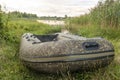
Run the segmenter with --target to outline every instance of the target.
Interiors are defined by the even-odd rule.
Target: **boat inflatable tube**
[[[37,35],[29,33],[26,33],[22,36],[20,50],[19,56],[21,60],[26,66],[38,71],[50,73],[65,72],[69,70],[71,72],[82,70],[84,70],[97,69],[101,67],[106,66],[111,63],[114,58],[114,49],[111,43],[106,40],[102,38],[87,38],[76,35],[59,33],[48,35]]]

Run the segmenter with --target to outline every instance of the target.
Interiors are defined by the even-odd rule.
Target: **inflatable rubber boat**
[[[82,70],[86,70],[95,69],[106,66],[111,63],[114,58],[114,49],[111,43],[110,43],[106,40],[102,38],[87,38],[76,35],[68,34],[58,33],[47,35],[37,35],[29,33],[26,33],[22,36],[20,50],[19,56],[21,60],[26,66],[38,71],[50,73],[64,72],[68,71],[68,70],[72,72]]]

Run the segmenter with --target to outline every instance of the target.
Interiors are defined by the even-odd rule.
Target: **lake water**
[[[64,21],[52,20],[37,20],[37,22],[46,24],[53,25],[65,25],[65,22]]]

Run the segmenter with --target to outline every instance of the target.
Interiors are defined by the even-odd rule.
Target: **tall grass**
[[[107,1],[99,2],[99,3],[96,7],[92,9],[90,13],[91,19],[91,20],[94,24],[98,24],[103,27],[105,26],[105,27],[109,26],[107,27],[113,27],[117,28],[120,27],[120,0],[105,0]]]
[[[120,1],[118,0],[107,0],[105,1],[99,2],[97,6],[95,8],[91,9],[89,14],[82,15],[82,16],[69,19],[68,19],[67,23],[70,23],[67,25],[67,29],[68,29],[73,32],[77,34],[81,34],[80,33],[84,36],[84,35],[86,36],[89,35],[89,34],[91,35],[98,36],[103,36],[103,37],[105,36],[110,38],[114,38],[112,39],[116,38],[119,39],[120,37],[117,35],[120,35],[120,31],[119,33],[120,27]],[[85,31],[86,29],[88,31]],[[89,33],[91,32],[92,34]],[[85,30],[83,30],[84,28]],[[87,35],[86,35],[84,34],[87,34]],[[94,36],[90,36],[92,37]]]
[[[69,21],[70,24],[74,24],[83,25],[81,26],[86,25],[91,25],[89,24],[94,25],[92,24],[97,25],[98,25],[102,27],[118,28],[120,27],[120,0],[104,0],[106,1],[102,1],[98,3],[96,7],[91,9],[89,14],[86,14],[82,16],[73,18]]]
[[[3,27],[2,15],[4,14],[2,14],[1,5],[0,7],[0,39],[1,39]]]
[[[0,8],[0,39],[3,39],[5,36],[8,36],[4,33],[8,31],[7,24],[8,20],[8,16],[1,10],[1,5]],[[2,40],[0,40],[0,41],[1,41]]]

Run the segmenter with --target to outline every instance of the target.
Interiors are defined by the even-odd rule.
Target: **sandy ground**
[[[66,23],[64,21],[52,20],[37,20],[37,22],[46,24],[53,25],[64,25]]]

